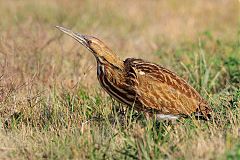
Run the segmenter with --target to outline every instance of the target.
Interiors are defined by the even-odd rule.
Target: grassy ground
[[[187,0],[183,2],[178,0],[160,1],[110,1],[106,0],[96,1],[35,1],[1,1],[0,2],[0,140],[0,159],[144,159],[240,159],[240,46],[239,1],[193,1]],[[62,25],[83,33],[95,35],[104,41],[123,58],[130,57],[140,57],[155,62],[173,70],[186,79],[208,100],[214,111],[213,120],[206,122],[189,119],[183,119],[173,122],[146,120],[143,115],[121,105],[110,98],[100,87],[96,78],[96,66],[93,56],[85,49],[67,36],[62,36],[59,31],[54,28],[55,25]],[[125,109],[126,115],[118,113]]]

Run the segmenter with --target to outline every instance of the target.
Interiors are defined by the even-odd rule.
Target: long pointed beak
[[[86,36],[76,32],[74,32],[66,28],[60,26],[56,26],[56,28],[57,28],[61,31],[65,33],[70,36],[76,40],[84,46],[89,50],[92,52],[93,52],[89,45],[88,40]]]

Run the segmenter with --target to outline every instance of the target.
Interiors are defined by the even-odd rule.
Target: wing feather
[[[171,113],[172,114],[186,114],[188,115],[196,111],[203,102],[206,103],[196,90],[192,87],[183,79],[179,77],[171,71],[161,66],[152,63],[146,62],[140,59],[128,58],[124,62],[128,79],[126,83],[133,85],[139,101],[147,108],[156,110],[160,113],[167,114]],[[205,106],[205,110],[209,111],[208,104],[201,106]]]

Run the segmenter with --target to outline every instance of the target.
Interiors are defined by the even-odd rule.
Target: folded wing
[[[152,109],[162,114],[171,114],[175,115],[182,114],[189,115],[195,112],[200,112],[206,115],[212,110],[208,106],[206,101],[199,95],[199,93],[184,80],[176,75],[176,74],[165,68],[153,63],[146,62],[140,59],[128,58],[124,62],[128,79],[128,83],[132,85],[137,95],[138,100],[143,104],[146,109]]]

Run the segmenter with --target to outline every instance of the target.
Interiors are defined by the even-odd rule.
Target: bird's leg
[[[152,114],[147,112],[145,112],[144,115],[147,121],[150,121],[148,120],[152,119]]]

